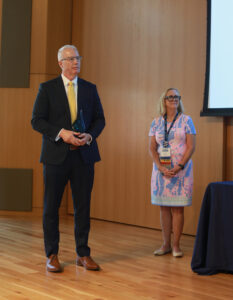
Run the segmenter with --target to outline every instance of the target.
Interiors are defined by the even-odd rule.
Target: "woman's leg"
[[[160,206],[160,218],[162,229],[163,240],[163,244],[162,249],[166,251],[170,249],[171,247],[171,240],[172,224],[172,220],[171,207]]]
[[[172,207],[172,217],[173,223],[172,221],[173,233],[173,251],[178,252],[180,252],[180,240],[183,229],[184,221],[184,207]]]

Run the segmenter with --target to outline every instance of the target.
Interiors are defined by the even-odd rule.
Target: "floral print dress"
[[[153,167],[151,179],[151,200],[152,204],[163,206],[175,206],[179,207],[184,206],[190,206],[192,203],[193,177],[193,166],[191,158],[186,164],[183,170],[181,170],[172,178],[168,178],[162,175],[162,174],[158,169],[155,163],[153,163]],[[172,168],[180,162],[186,150],[186,134],[197,134],[191,117],[183,114],[180,114],[176,120],[169,134],[168,139],[169,145],[171,148],[171,166]],[[161,116],[153,120],[149,133],[149,136],[155,136],[156,142],[158,146],[157,150],[159,154],[163,146],[164,136],[164,118]],[[167,121],[167,128],[170,128],[171,123]]]

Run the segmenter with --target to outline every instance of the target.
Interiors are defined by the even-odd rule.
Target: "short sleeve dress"
[[[193,177],[193,166],[191,158],[186,164],[183,170],[181,170],[172,178],[168,178],[162,175],[162,174],[158,169],[155,163],[153,163],[153,167],[151,181],[151,202],[156,205],[163,206],[178,206],[176,207],[190,206],[192,203]],[[180,162],[186,149],[186,134],[197,134],[191,117],[183,114],[180,114],[176,120],[168,136],[168,141],[171,148],[171,162],[172,168]],[[149,133],[149,136],[154,136],[158,145],[157,153],[160,153],[164,139],[164,118],[161,116],[153,120]],[[169,121],[167,125],[168,130],[171,124]]]

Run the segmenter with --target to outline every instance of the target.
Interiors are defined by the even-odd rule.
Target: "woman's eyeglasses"
[[[175,95],[169,95],[171,96],[166,96],[165,99],[166,100],[170,101],[168,102],[176,101],[176,102],[180,100],[181,98],[181,96]]]

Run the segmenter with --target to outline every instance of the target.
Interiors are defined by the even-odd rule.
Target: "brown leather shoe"
[[[47,270],[47,271],[52,272],[62,272],[62,268],[59,262],[58,257],[56,254],[52,254],[52,256],[51,254],[47,260],[46,266]]]
[[[90,270],[96,271],[100,270],[100,268],[98,264],[96,263],[95,262],[91,257],[92,256],[87,256],[81,257],[77,256],[76,263],[79,266],[83,266],[85,269]]]

